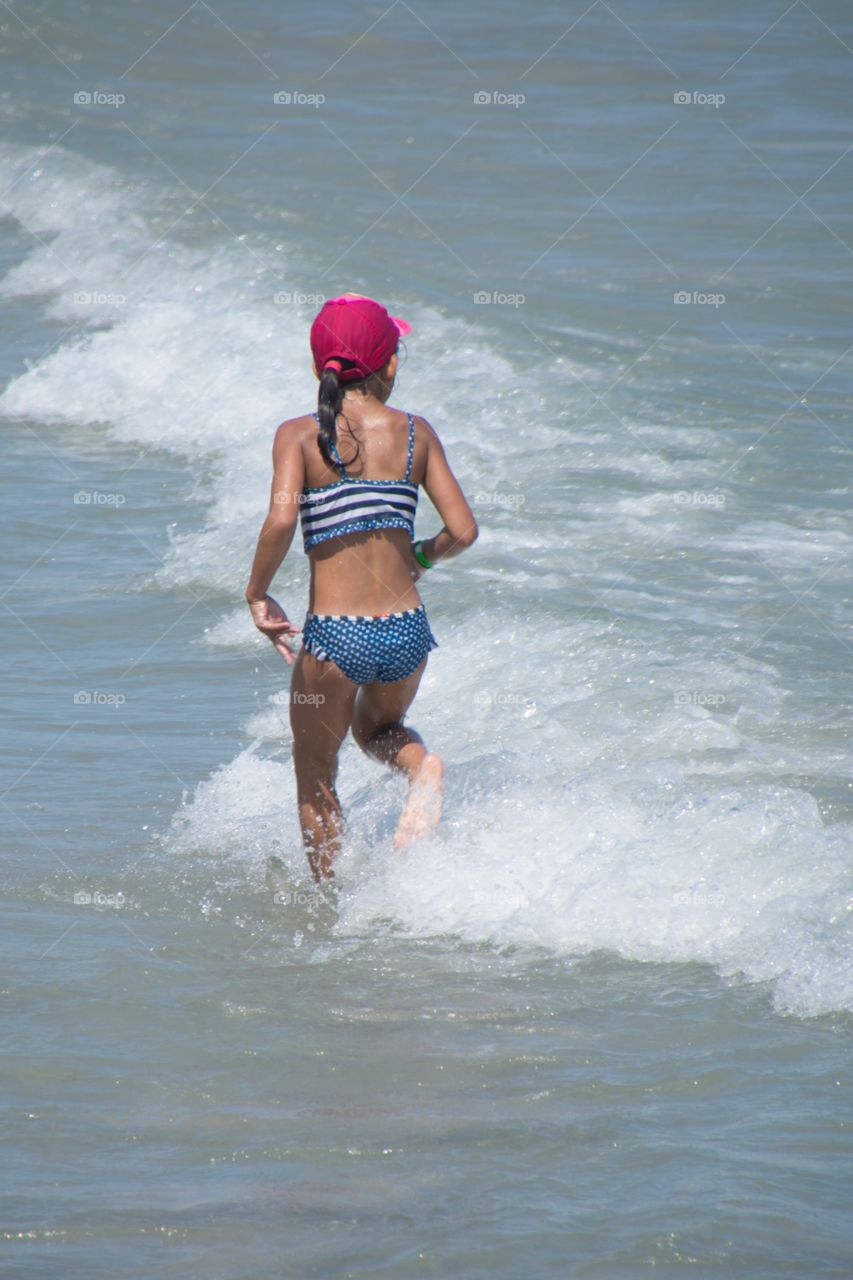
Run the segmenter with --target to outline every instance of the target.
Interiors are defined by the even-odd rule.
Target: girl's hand
[[[410,547],[410,556],[409,554],[411,579],[416,584],[426,571],[425,569],[415,557],[413,552]]]
[[[292,624],[279,604],[271,596],[267,595],[262,599],[248,601],[255,626],[270,639],[277,651],[281,653],[288,665],[293,665],[296,656],[295,652],[286,642],[287,638],[300,634],[300,630]]]

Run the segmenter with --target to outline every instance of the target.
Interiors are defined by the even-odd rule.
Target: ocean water
[[[3,834],[6,1154],[1,1268],[17,1280],[176,1276],[223,1280],[341,1277],[631,1280],[653,1274],[747,1280],[853,1275],[851,1116],[853,781],[851,777],[851,219],[853,16],[841,0],[790,6],[505,3],[284,6],[267,3],[34,4],[0,15],[0,404],[5,446]],[[306,333],[320,301],[349,288],[377,296],[413,323],[393,401],[433,422],[481,521],[479,543],[421,584],[438,641],[411,718],[448,766],[442,826],[403,858],[390,847],[403,786],[345,744],[338,784],[350,827],[333,897],[310,880],[296,824],[287,717],[288,670],[253,629],[241,597],[267,497],[272,430],[314,402]],[[274,592],[296,619],[307,600],[304,558],[294,548]],[[438,527],[424,499],[418,533]]]

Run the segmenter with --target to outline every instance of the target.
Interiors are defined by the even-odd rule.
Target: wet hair
[[[363,386],[366,379],[361,379],[356,382],[341,383],[337,369],[333,366],[327,367],[321,373],[318,395],[318,412],[319,426],[318,443],[322,457],[330,467],[337,469],[338,465],[334,457],[333,450],[337,444],[337,416],[341,411],[344,392],[347,387]],[[340,359],[342,369],[354,367],[353,362]]]
[[[340,382],[338,370],[332,365],[324,368],[320,379],[318,395],[318,415],[319,423],[318,444],[322,457],[329,466],[337,470],[339,465],[334,456],[333,449],[337,447],[337,418],[342,410],[343,397],[346,390],[363,387],[379,370],[355,381]],[[354,362],[339,357],[335,362],[340,364],[342,372],[355,367]],[[357,459],[360,449],[356,440],[356,454],[343,465],[348,466]]]

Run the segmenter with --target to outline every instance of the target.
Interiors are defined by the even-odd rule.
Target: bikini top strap
[[[414,443],[414,421],[411,413],[407,413],[409,425],[408,452],[407,459],[407,464],[405,476],[405,481],[410,481],[413,461]]]
[[[329,446],[335,461],[345,479],[349,479],[342,460],[336,445],[329,441]],[[317,422],[319,428],[319,417],[317,413],[313,411],[312,416]]]

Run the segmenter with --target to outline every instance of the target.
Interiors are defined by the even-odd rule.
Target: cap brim
[[[393,315],[391,318],[401,336],[405,336],[411,332],[412,326],[404,320]]]

